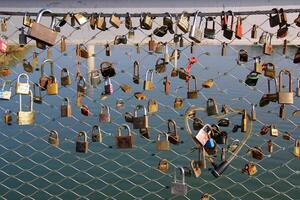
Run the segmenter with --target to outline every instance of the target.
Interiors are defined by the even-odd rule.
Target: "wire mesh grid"
[[[105,99],[100,97],[105,87],[103,82],[95,88],[89,85],[88,95],[82,98],[82,104],[88,105],[91,113],[89,117],[83,116],[77,106],[76,75],[78,71],[88,79],[90,70],[86,60],[76,56],[74,45],[68,45],[66,51],[61,54],[59,41],[50,49],[53,55],[47,55],[47,50],[31,48],[26,55],[26,60],[32,62],[33,51],[37,53],[39,64],[34,72],[29,74],[31,83],[38,82],[40,74],[40,65],[48,56],[54,60],[57,80],[61,69],[66,66],[72,77],[72,85],[67,87],[59,86],[59,95],[51,96],[43,94],[43,104],[34,104],[35,122],[33,126],[19,126],[14,122],[9,126],[1,122],[0,127],[0,193],[2,199],[163,199],[199,199],[203,193],[209,193],[212,199],[300,199],[299,159],[293,156],[294,142],[299,131],[299,117],[291,115],[300,106],[297,96],[293,105],[286,106],[286,119],[279,119],[278,114],[280,105],[272,103],[265,107],[257,107],[257,120],[253,122],[253,130],[250,138],[225,173],[220,178],[214,178],[208,169],[203,169],[200,178],[186,176],[188,191],[187,195],[179,197],[170,194],[170,186],[173,179],[173,171],[176,166],[189,166],[192,159],[197,159],[197,152],[193,150],[194,143],[185,132],[183,118],[186,109],[193,105],[205,107],[207,99],[211,97],[215,98],[219,108],[224,104],[231,107],[250,110],[253,104],[257,105],[261,96],[267,92],[267,78],[260,74],[258,84],[254,87],[245,85],[245,78],[253,69],[254,57],[260,56],[263,62],[271,62],[275,64],[277,73],[283,68],[289,68],[293,74],[293,88],[296,88],[296,80],[300,72],[292,61],[296,50],[293,41],[296,37],[289,39],[289,53],[283,56],[281,47],[274,47],[273,56],[267,56],[262,53],[262,46],[258,44],[251,46],[232,46],[228,40],[226,56],[220,56],[222,42],[217,46],[205,46],[195,43],[191,53],[190,39],[184,34],[184,46],[180,47],[169,40],[169,53],[178,48],[180,55],[177,67],[185,67],[190,57],[195,56],[198,60],[191,69],[191,74],[196,76],[198,84],[212,78],[216,85],[209,89],[199,88],[199,97],[195,99],[186,99],[187,83],[177,78],[170,78],[170,73],[174,66],[174,61],[169,62],[166,73],[155,73],[153,81],[156,88],[152,91],[144,91],[147,100],[137,100],[132,94],[143,91],[143,83],[147,69],[154,69],[155,63],[163,54],[149,53],[147,44],[151,31],[146,31],[138,27],[136,32],[145,36],[140,44],[141,53],[137,53],[137,45],[128,38],[128,45],[113,45],[113,40],[116,35],[114,27],[109,27],[106,33],[111,35],[112,56],[105,56],[105,45],[101,44],[93,45],[95,52],[91,59],[98,65],[105,60],[112,61],[116,66],[117,75],[111,79],[114,92]],[[124,112],[133,112],[136,105],[146,105],[151,97],[158,101],[158,113],[148,114],[150,138],[145,138],[129,124],[135,139],[135,145],[133,149],[123,150],[116,148],[115,139],[118,126],[125,123]],[[157,151],[155,144],[159,133],[166,132],[168,118],[176,121],[181,141],[180,145],[171,145],[171,150],[165,152]],[[276,124],[281,137],[285,132],[291,133],[291,138],[288,142],[280,137],[275,138],[258,134],[264,124]],[[89,145],[87,154],[75,153],[76,136],[79,131],[87,131]],[[240,124],[241,115],[228,115],[232,123],[229,128],[223,128],[229,133],[228,144],[244,137],[243,132],[231,133],[234,124]],[[7,109],[12,111],[14,120],[19,107],[19,97],[14,93],[9,101],[1,101],[0,108],[4,113]],[[60,107],[65,96],[70,98],[73,111],[72,118],[60,118]],[[1,78],[2,82],[10,80],[14,89],[18,74],[24,72],[21,61],[14,67],[10,67],[12,74]],[[258,173],[252,177],[241,173],[241,169],[249,160],[257,163]],[[91,130],[94,125],[99,125],[103,134],[103,143],[91,143]],[[260,161],[252,159],[247,150],[255,146],[263,147],[265,158]],[[100,107],[105,105],[110,107],[111,123],[99,123]],[[134,61],[139,61],[141,68],[141,81],[139,85],[132,83]],[[59,132],[60,143],[58,148],[48,144],[48,134],[52,129]],[[7,19],[7,28],[14,31],[7,35],[9,43],[19,45],[11,38],[20,32],[18,26]],[[237,62],[237,54],[241,48],[247,50],[250,58],[248,62],[242,63]],[[87,24],[79,28],[74,28],[68,33],[62,31],[57,38],[63,35],[69,40],[73,40],[75,33],[88,26]],[[170,162],[170,169],[166,173],[159,170],[157,166],[162,157]],[[169,95],[165,94],[163,82],[165,76],[169,76],[171,81],[171,91]],[[184,106],[180,109],[174,109],[173,102],[176,97],[182,97]],[[196,113],[207,123],[216,123],[216,119],[203,113]],[[103,32],[94,30],[94,35],[83,44],[87,44],[100,37]],[[129,84],[132,88],[132,93],[124,93],[120,88],[120,84]],[[123,98],[126,107],[120,110],[115,107],[116,101]],[[274,150],[272,154],[267,152],[267,142],[272,138]],[[249,35],[251,29],[244,32],[244,36],[252,42],[257,42],[257,39],[251,39]],[[260,27],[268,21],[267,17],[259,26],[259,31],[265,31]],[[157,27],[162,24],[158,17],[154,22]],[[2,59],[7,59],[7,55],[2,54]],[[291,23],[291,29],[296,29],[295,25]],[[247,15],[243,22],[247,24]],[[219,152],[216,160],[220,160]],[[28,109],[28,103],[23,105]],[[221,24],[217,24],[217,31]],[[222,33],[218,30],[217,35]]]

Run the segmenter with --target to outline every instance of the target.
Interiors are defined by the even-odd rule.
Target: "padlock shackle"
[[[66,72],[67,76],[70,76],[70,73],[68,69],[66,68],[62,68],[61,71],[61,77],[65,77],[64,73],[65,74]]]
[[[195,31],[196,27],[197,18],[200,11],[198,10],[194,13],[194,17],[193,24],[191,30],[191,32]],[[201,21],[200,19],[200,23],[199,27],[200,27],[202,19]]]
[[[40,23],[42,16],[44,13],[53,13],[51,10],[47,9],[41,9],[38,14],[36,19],[36,23]],[[51,23],[50,28],[53,29],[54,29],[55,22],[54,18],[55,20],[54,16],[51,16]]]
[[[293,92],[292,83],[292,77],[291,72],[287,69],[286,68],[282,69],[279,73],[279,87],[278,92],[280,93],[282,90],[283,82],[282,84],[283,80],[283,74],[288,74],[289,78],[289,92]]]
[[[231,16],[231,20],[230,29],[228,30],[233,30],[234,16],[234,15],[233,11],[229,10],[228,11],[229,15],[228,16],[228,20],[230,15]]]
[[[156,62],[156,65],[158,65],[160,60],[161,61],[163,62],[159,64],[161,64],[165,63],[164,60],[164,58],[158,58]]]
[[[276,93],[278,93],[278,88],[277,81],[276,77],[272,79],[268,79],[268,92],[270,95],[271,91],[271,80],[274,80],[275,88]]]
[[[148,73],[152,73],[150,75],[150,80],[149,81],[153,81],[153,73],[154,73],[153,69],[149,69],[146,71],[146,75],[145,80],[148,81],[148,77]]]
[[[173,126],[173,131],[175,134],[176,136],[177,134],[177,129],[175,120],[169,119],[167,125],[168,123],[168,132],[172,132],[172,130],[171,126]]]
[[[134,61],[133,72],[133,76],[138,77],[139,79],[140,73],[140,65],[138,61]]]
[[[190,75],[190,79],[187,81],[188,87],[188,92],[192,91],[190,89],[190,80],[193,79],[194,81],[194,90],[197,91],[197,81],[195,76],[194,75]]]
[[[58,138],[58,132],[55,130],[51,130],[49,133],[49,137],[53,137],[54,136],[57,140]]]
[[[85,87],[86,85],[86,81],[84,77],[82,76],[80,76],[77,84],[79,86]],[[81,84],[82,81],[82,86]]]
[[[6,84],[8,81],[4,81],[2,87],[2,91],[4,91],[5,90]],[[8,85],[10,85],[9,90],[11,91],[12,90],[11,83]]]
[[[42,94],[39,84],[35,83],[33,85],[33,96],[37,96],[36,93],[37,93],[36,90],[37,86],[39,89],[39,95],[41,98]]]
[[[29,77],[26,73],[22,73],[18,75],[17,82],[18,84],[20,82],[20,78],[23,77],[27,78],[26,79],[26,83],[30,84],[29,83]]]
[[[114,66],[112,62],[108,61],[103,61],[100,65],[100,70],[102,71],[107,68],[111,68],[109,67],[114,68]],[[106,48],[110,47],[109,46],[108,42],[106,45],[107,45]],[[105,68],[104,65],[107,65]]]
[[[51,72],[50,70],[51,75],[55,76],[54,75],[54,61],[51,59],[47,59],[43,61],[41,67],[41,76],[45,75],[44,74],[44,69],[46,64],[49,63],[50,63],[50,68]]]
[[[272,8],[274,9],[270,10],[274,12],[269,14],[270,18],[274,16],[276,15],[274,14],[279,15],[279,10],[276,8]],[[273,14],[275,15],[272,15]]]
[[[33,95],[31,90],[29,90],[30,100],[30,111],[28,112],[33,112]],[[19,111],[22,112],[22,94],[19,94]]]
[[[143,109],[144,111],[144,116],[147,116],[147,110],[145,106],[141,105],[137,105],[134,110],[134,117],[138,117],[137,113],[139,109],[140,110]]]
[[[95,125],[92,127],[92,131],[91,131],[92,135],[100,134],[101,132],[100,126],[97,125]],[[96,131],[97,131],[97,132]],[[96,133],[95,133],[96,132]]]
[[[210,106],[212,106],[216,105],[216,102],[214,98],[208,98],[207,101],[207,107]],[[212,103],[212,104],[211,105],[211,103]]]
[[[84,142],[87,142],[87,133],[84,131],[80,131],[77,135],[77,141],[78,143],[83,135],[84,138]]]
[[[107,77],[106,77],[104,81],[104,85],[111,85],[111,83],[112,85],[111,80],[109,76]]]
[[[65,97],[63,100],[63,104],[66,103],[66,105],[70,104],[70,101],[68,97]]]
[[[102,106],[101,105],[101,110],[100,114],[107,113],[105,114],[110,114],[110,107],[106,105]]]
[[[208,27],[208,22],[211,21],[212,21],[212,25],[213,23],[212,28],[214,31],[215,27],[215,22],[214,17],[208,16],[210,17],[206,17],[206,21],[205,26],[206,30]]]
[[[166,140],[164,141],[168,141],[168,134],[165,132],[159,132],[157,136],[157,141],[162,141],[160,139],[161,135],[165,135]]]
[[[123,135],[120,133],[122,133],[122,129],[126,129],[129,137],[130,135],[131,137],[131,132],[130,128],[127,124],[123,124],[119,126],[117,132],[118,136],[119,136]]]
[[[176,175],[177,176],[176,170],[177,171],[178,168],[181,172],[182,174],[182,182],[180,183],[185,184],[185,172],[183,167],[181,166],[177,166],[174,170],[174,181],[175,183],[178,182],[177,179]]]
[[[156,99],[152,98],[150,98],[148,102],[148,106],[155,104],[157,104],[157,103]]]

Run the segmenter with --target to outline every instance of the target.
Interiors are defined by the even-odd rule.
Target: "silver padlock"
[[[202,38],[202,33],[200,27],[201,29],[202,17],[200,17],[200,20],[199,25],[197,25],[197,19],[199,12],[200,11],[197,11],[194,16],[194,19],[193,24],[190,31],[189,38],[195,42],[198,43],[200,43]]]
[[[185,182],[185,175],[184,168],[180,166],[177,166],[174,171],[174,182],[172,182],[171,187],[171,194],[181,196],[183,196],[187,194],[187,184]],[[182,180],[180,181],[177,180],[176,173],[177,169],[181,170],[182,178]]]

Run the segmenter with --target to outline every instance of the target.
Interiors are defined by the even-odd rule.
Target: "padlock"
[[[124,115],[124,117],[125,121],[129,123],[133,123],[133,117],[132,113],[128,112],[127,111]]]
[[[269,125],[264,125],[260,130],[260,134],[263,135],[265,135],[271,132],[271,126]]]
[[[111,16],[109,21],[111,25],[118,29],[120,27],[121,23],[121,21],[119,17],[118,17],[114,12]]]
[[[106,77],[108,78],[105,78],[104,83],[104,94],[106,95],[110,95],[114,92],[113,85],[112,85],[110,77]]]
[[[202,82],[202,87],[205,88],[212,88],[215,84],[213,79],[209,79],[207,80]]]
[[[176,48],[172,53],[171,58],[171,60],[174,60],[174,66],[171,72],[171,77],[177,77],[178,75],[177,62],[178,64],[178,54],[179,56],[178,51]],[[172,59],[173,58],[175,59]]]
[[[168,51],[169,47],[168,49],[168,43],[164,43],[165,50],[164,53],[164,63],[167,64],[170,62],[169,53],[169,49]]]
[[[255,148],[251,148],[250,152],[251,152],[253,158],[257,159],[258,160],[263,160],[264,156],[264,155],[263,151],[261,147],[253,147]]]
[[[77,12],[79,13],[75,13],[74,16],[75,19],[77,23],[81,26],[86,23],[87,23],[88,19],[89,18],[85,17],[85,13]]]
[[[129,127],[127,124],[123,124],[119,126],[117,132],[117,136],[115,136],[115,140],[117,148],[133,148],[134,146],[134,136],[133,136]],[[128,130],[127,131],[127,135],[122,135],[122,129]]]
[[[286,117],[285,104],[281,104],[280,106],[279,113],[279,117],[284,120]]]
[[[280,14],[281,21],[280,26],[288,25],[287,24],[287,15],[283,8],[280,8],[279,12]]]
[[[269,16],[269,21],[270,27],[274,27],[279,25],[281,23],[281,19],[278,9],[274,8],[272,10],[273,13],[270,13]]]
[[[33,125],[35,120],[35,114],[33,108],[33,95],[32,93],[30,89],[28,93],[30,97],[29,111],[23,111],[22,108],[22,96],[20,93],[19,98],[19,111],[17,113],[17,124],[20,125]]]
[[[42,94],[40,86],[36,83],[34,83],[33,86],[33,99],[34,103],[41,104],[42,104],[43,100],[42,101],[43,97],[42,99]],[[37,91],[38,89],[38,93]]]
[[[163,42],[158,42],[155,50],[155,53],[160,54],[162,54],[164,50]]]
[[[182,98],[176,97],[174,101],[173,106],[175,109],[181,109],[183,106],[183,99]]]
[[[214,130],[214,137],[213,137],[216,143],[219,144],[227,144],[227,140],[228,136],[227,132],[223,131],[220,131],[216,133],[215,132]]]
[[[225,11],[223,11],[222,10],[221,14],[220,18],[221,16],[221,21],[220,26],[221,24],[221,30],[225,30],[228,26],[228,17],[225,13]]]
[[[76,46],[76,55],[86,59],[90,57],[88,56],[90,56],[86,46],[83,44],[79,44],[77,45]]]
[[[300,140],[298,139],[295,140],[293,155],[294,153],[294,156],[299,157],[300,157]]]
[[[28,61],[24,59],[23,62],[23,67],[24,71],[29,73],[33,73],[34,69],[34,68],[30,63],[29,61],[28,63]]]
[[[193,171],[194,176],[197,178],[201,175],[201,170],[199,162],[195,161],[196,160],[191,160],[191,163],[190,164]]]
[[[132,30],[133,29],[133,25],[131,15],[129,12],[127,12],[125,18],[125,26],[128,30]]]
[[[185,172],[183,167],[177,166],[174,170],[174,180],[171,185],[171,194],[179,196],[185,196],[187,193],[187,186],[185,182]],[[180,181],[177,180],[176,176],[176,172],[178,169],[181,170],[182,176],[182,180]]]
[[[164,25],[159,27],[158,26],[155,30],[154,28],[153,34],[159,37],[162,37],[166,35],[168,31],[168,27]]]
[[[168,122],[168,130],[167,135],[168,133],[168,139],[170,143],[177,145],[180,143],[180,136],[177,130],[176,123],[174,120],[169,119]]]
[[[144,90],[152,90],[154,89],[153,78],[154,73],[153,69],[149,69],[146,71],[146,75],[144,83]]]
[[[191,54],[194,54],[194,42],[191,42],[190,49]]]
[[[159,58],[159,60],[158,58],[156,62],[155,69],[156,73],[164,73],[166,70],[166,64],[164,58]]]
[[[201,199],[199,200],[209,200],[210,199],[210,195],[207,193],[205,193],[201,195]]]
[[[64,98],[62,103],[61,106],[61,117],[71,117],[72,115],[72,108],[68,97],[67,97],[65,98]]]
[[[10,125],[12,124],[12,121],[13,119],[11,110],[5,110],[3,117],[3,120],[5,124]]]
[[[71,27],[75,27],[76,23],[76,20],[74,16],[74,13],[70,13],[70,23]]]
[[[77,92],[81,94],[83,96],[85,96],[87,93],[87,87],[85,78],[83,76],[79,76],[79,78],[77,84]]]
[[[110,110],[109,106],[105,105],[106,106],[101,106],[101,110],[99,114],[99,121],[102,123],[110,123],[111,121],[111,117]]]
[[[168,139],[168,134],[164,132],[163,133],[159,133],[157,137],[156,144],[156,149],[159,151],[169,151],[170,149],[170,143]],[[165,136],[165,140],[161,140],[161,135],[164,135]]]
[[[100,69],[101,73],[104,78],[108,77],[112,77],[116,75],[116,73],[115,68],[113,63],[108,61],[105,61],[100,64]]]
[[[152,35],[150,35],[150,39],[148,43],[148,48],[150,52],[153,52],[157,49],[158,43],[154,40]]]
[[[117,99],[116,102],[116,109],[120,110],[125,108],[125,101],[122,99]]]
[[[282,53],[283,55],[287,55],[288,47],[288,41],[286,38],[283,43]]]
[[[173,23],[172,16],[171,14],[167,12],[165,16],[163,18],[163,25],[167,26],[170,34],[174,34]]]
[[[100,142],[101,144],[102,140],[102,135],[101,131],[100,126],[96,125],[95,124],[92,128],[91,134],[92,142]]]
[[[56,80],[56,77],[51,75],[50,75],[48,79],[47,88],[47,95],[57,95],[58,93],[58,84]]]
[[[133,81],[135,84],[139,84],[140,82],[140,65],[138,61],[136,61],[134,62],[133,71]]]
[[[279,136],[279,132],[275,124],[272,124],[270,130],[270,135],[274,137],[278,137]]]
[[[231,15],[231,20],[230,27],[227,25],[225,29],[223,29],[223,35],[226,39],[231,40],[233,35],[233,31],[234,33],[233,29],[234,13],[230,10],[229,9],[228,14],[227,18],[229,22],[229,18]]]
[[[199,12],[199,11],[198,9],[194,15],[194,19],[193,24],[190,31],[189,36],[190,39],[197,43],[200,43],[202,38],[201,25],[202,21],[202,17],[200,17],[200,21],[198,25],[197,23],[197,19]]]
[[[168,172],[169,168],[169,163],[167,159],[160,159],[158,166],[158,169],[163,172],[165,173]]]
[[[5,100],[10,100],[12,92],[11,90],[12,90],[11,86],[11,82],[7,81],[4,81],[3,86],[2,84],[2,89],[0,89],[0,99]],[[7,90],[6,87],[8,85],[9,88]],[[7,83],[8,83],[10,84],[6,84]]]
[[[249,86],[256,86],[257,82],[259,77],[258,78],[259,74],[257,72],[253,71],[249,73],[246,78],[245,83]]]
[[[128,93],[130,93],[132,91],[132,87],[131,86],[126,84],[122,84],[121,86],[120,84],[120,88],[121,88],[123,92]]]
[[[51,78],[47,75],[45,75],[44,71],[45,71],[44,69],[46,64],[49,63],[50,65],[50,76],[53,76],[54,78],[54,63],[52,59],[47,59],[45,60],[44,60],[41,66],[41,74],[39,80],[39,84],[41,88],[42,91],[47,89],[48,87],[48,83],[50,83],[49,78]]]
[[[169,81],[167,76],[165,76],[163,82],[164,87],[164,91],[166,95],[169,95],[170,91],[170,86],[171,88],[170,84],[171,85],[170,81]]]
[[[235,37],[238,39],[242,39],[243,35],[242,19],[240,16],[239,16],[238,15],[237,20],[236,26]]]
[[[188,86],[187,91],[187,98],[190,99],[194,99],[198,98],[198,94],[197,83],[196,77],[193,75],[191,75],[189,80],[187,82]],[[193,80],[194,80],[194,89],[190,89],[190,81]]]
[[[81,114],[85,116],[89,116],[90,115],[90,111],[87,105],[81,105],[81,109],[80,107],[81,111]]]
[[[12,72],[8,67],[2,68],[1,66],[0,70],[0,74],[5,77],[6,76],[10,75]]]
[[[286,140],[290,140],[291,138],[291,133],[287,132],[284,132],[282,136],[283,139]]]
[[[263,71],[263,67],[261,62],[261,58],[258,56],[259,57],[255,57],[254,70],[255,72],[261,74]]]
[[[99,30],[104,31],[106,31],[107,30],[106,25],[106,21],[104,15],[103,17],[103,13],[100,13],[97,18],[96,22],[96,26]]]
[[[240,141],[236,139],[237,140],[235,140],[229,145],[228,146],[228,151],[231,152],[235,152],[239,146],[240,145]]]
[[[266,55],[272,55],[273,51],[272,44],[272,36],[274,36],[270,33],[268,33],[266,37],[266,43],[264,45],[263,49],[263,53]]]
[[[287,69],[282,69],[279,74],[279,82],[278,99],[278,103],[281,104],[293,104],[294,102],[293,91],[292,76],[291,72]],[[288,87],[288,91],[283,91],[283,74],[288,74],[289,82],[288,81],[289,86]]]
[[[248,162],[244,167],[242,170],[243,173],[246,173],[251,176],[255,175],[257,173],[257,169],[255,164],[252,162]]]
[[[150,113],[154,113],[158,111],[158,103],[154,98],[150,98],[152,99],[149,99],[148,104],[148,112]]]
[[[222,56],[226,56],[227,52],[227,46],[228,44],[224,42],[222,42],[221,55]]]
[[[272,140],[268,140],[267,142],[268,148],[268,152],[271,154],[273,151],[273,144]]]
[[[141,50],[140,52],[140,47],[139,43],[136,43],[135,47],[136,45],[136,53],[139,54],[140,54]]]
[[[23,17],[23,25],[27,27],[30,27],[32,24],[32,20],[30,19],[30,15],[29,17],[27,13],[25,13],[25,15]]]
[[[196,117],[193,119],[193,130],[198,130],[198,131],[203,128],[204,124],[204,123],[200,118]]]
[[[98,70],[92,70],[90,73],[90,82],[93,87],[96,88],[98,84],[99,85],[101,83],[100,72],[100,70],[96,69]]]
[[[95,30],[96,24],[96,20],[97,18],[96,13],[92,13],[89,18],[89,24],[91,29],[94,30]]]
[[[251,32],[251,39],[256,39],[257,37],[257,26],[255,23],[252,27]]]
[[[22,27],[19,29],[21,32],[19,35],[19,45],[20,47],[24,47],[27,43],[27,36],[26,36],[24,31],[24,27]]]
[[[62,68],[61,71],[61,85],[63,86],[67,86],[72,84],[72,82],[69,70],[66,68]]]
[[[153,23],[153,19],[151,15],[151,13],[142,13],[140,20],[140,27],[143,29],[147,30],[151,30],[152,28]]]
[[[147,111],[145,107],[146,106],[139,105],[138,104],[134,110],[133,125],[134,130],[135,129],[146,128],[148,128],[148,118]],[[138,110],[142,110],[143,108],[144,114],[142,116],[138,116]]]
[[[30,89],[29,78],[27,74],[23,73],[22,73],[18,75],[16,86],[16,94],[29,94]],[[20,78],[22,77],[25,77],[26,78],[26,82],[20,82]]]
[[[205,124],[199,131],[195,137],[193,137],[194,140],[198,146],[202,148],[208,141],[213,131],[212,127],[208,124]]]
[[[223,147],[222,149],[221,156],[221,161],[225,161],[226,159],[226,150],[227,152],[226,148]]]
[[[263,31],[261,35],[260,36],[258,43],[264,45],[266,42],[267,32]]]
[[[52,59],[52,49],[51,48],[47,48],[47,59]]]
[[[204,30],[204,38],[211,39],[215,39],[215,32],[216,34],[215,26],[215,22],[213,17],[206,17],[206,22]],[[210,22],[212,23],[212,27],[209,28],[208,25],[209,21]]]
[[[81,131],[77,134],[76,145],[76,152],[83,153],[87,153],[88,151],[88,146],[87,133],[85,131]],[[83,141],[82,142],[81,137],[83,137]]]
[[[125,35],[117,35],[116,37],[115,35],[114,44],[114,45],[123,44],[127,44],[127,36]]]
[[[135,91],[134,96],[137,100],[146,100],[147,98],[147,96],[142,92],[136,92]]]
[[[38,53],[37,52],[33,52],[32,59],[32,64],[33,68],[37,67],[38,63]]]
[[[272,79],[274,79],[276,75],[275,66],[273,63],[265,63],[261,66],[263,67],[264,75],[264,76],[268,77]]]
[[[217,125],[223,127],[228,127],[230,124],[230,120],[227,118],[222,118],[218,121]]]
[[[53,46],[55,44],[57,35],[58,33],[54,30],[55,20],[54,21],[54,16],[51,17],[51,23],[50,27],[47,27],[45,26],[40,23],[42,16],[45,13],[51,13],[53,12],[47,9],[41,9],[38,14],[36,20],[37,21],[32,22],[32,23],[28,30],[27,35],[30,38],[40,42],[44,43],[49,46]]]
[[[58,146],[60,142],[58,132],[56,130],[52,130],[49,132],[48,139],[48,143],[54,146]]]
[[[300,63],[300,48],[298,48],[298,49],[294,56],[293,63],[298,64],[296,63]]]
[[[247,113],[245,109],[244,109],[242,113],[241,128],[241,132],[247,132]]]
[[[252,121],[256,121],[256,111],[255,106],[256,105],[252,104],[251,113],[251,119]]]
[[[282,26],[280,25],[279,29],[277,31],[277,36],[278,40],[280,38],[285,38],[287,36],[288,32],[288,25],[286,24]]]
[[[239,51],[239,61],[242,62],[248,62],[248,54],[246,50],[242,49],[240,50]]]
[[[206,153],[204,147],[200,147],[202,148],[198,148],[198,154],[199,160],[198,160],[200,167],[200,168],[205,169],[207,168],[206,161]]]
[[[297,82],[296,95],[298,97],[300,97],[300,79],[298,78],[297,77]]]
[[[68,39],[64,36],[61,37],[60,46],[60,51],[61,53],[65,52],[67,48],[66,45],[66,39]]]
[[[214,98],[208,98],[207,101],[207,106],[206,108],[208,117],[209,116],[214,115],[218,115],[218,109],[216,101]]]
[[[185,11],[183,11],[180,16],[177,22],[177,26],[183,33],[187,33],[189,29],[189,20],[188,13]]]
[[[231,112],[228,106],[224,104],[223,103],[221,110],[221,112],[225,114],[225,115]]]
[[[106,56],[111,56],[112,54],[111,46],[107,41],[107,45],[106,43],[105,48]]]
[[[135,33],[134,29],[130,29],[132,30],[129,30],[127,36],[128,34],[128,39],[134,39]]]

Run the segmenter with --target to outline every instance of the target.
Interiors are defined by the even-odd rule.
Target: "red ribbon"
[[[188,63],[189,62],[185,70],[189,75],[190,72],[193,64],[194,64],[199,61],[197,59],[196,57],[192,57],[188,59]],[[190,80],[189,79],[189,78],[188,76],[186,81]]]

